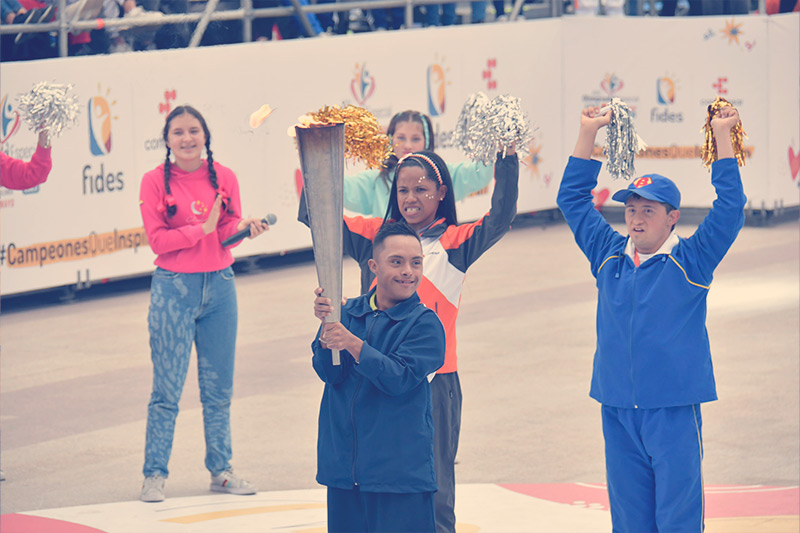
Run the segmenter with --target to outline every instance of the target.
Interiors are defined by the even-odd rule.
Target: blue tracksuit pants
[[[197,353],[198,377],[203,414],[206,448],[205,465],[212,475],[217,475],[230,468],[231,451],[230,410],[233,386],[234,359],[237,325],[237,305],[233,270],[229,267],[221,271],[198,273],[175,273],[158,267],[153,275],[151,286],[151,300],[148,319],[153,370],[153,388],[148,409],[144,465],[143,472],[146,477],[156,474],[168,477],[168,462],[170,457],[179,402],[186,377],[193,343]]]
[[[646,533],[651,532],[702,532],[704,528],[704,506],[702,464],[703,449],[702,438],[702,419],[699,405],[694,405],[655,409],[634,409],[616,408],[602,405],[602,419],[605,444],[608,490],[614,532]]]

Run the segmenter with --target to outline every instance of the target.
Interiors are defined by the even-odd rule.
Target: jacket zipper
[[[633,280],[631,292],[632,296],[632,305],[631,307],[634,311],[630,313],[629,334],[629,348],[630,370],[630,374],[632,390],[632,399],[635,409],[638,408],[636,400],[635,385],[633,369],[634,368],[633,353],[633,323],[636,299],[636,280],[639,267],[634,266],[633,275]]]
[[[351,424],[353,432],[353,447],[354,445],[353,458],[352,474],[355,487],[359,485],[356,474],[356,468],[358,453],[358,446],[357,433],[355,421],[355,407],[356,399],[363,382],[363,376],[359,376],[359,380],[351,403]],[[373,321],[370,325],[365,336],[366,342],[369,342],[369,336],[372,330],[375,325],[376,321]],[[373,314],[373,318],[377,318],[381,312],[376,310]]]

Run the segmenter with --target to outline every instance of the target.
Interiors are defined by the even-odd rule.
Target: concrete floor
[[[595,288],[589,270],[565,223],[520,224],[471,268],[464,287],[459,325],[459,370],[464,392],[463,423],[457,469],[459,484],[504,483],[536,484],[603,483],[605,479],[599,405],[588,396],[594,338]],[[140,488],[145,421],[151,376],[146,320],[149,292],[141,288],[114,293],[84,294],[71,304],[30,305],[12,301],[3,304],[0,397],[2,432],[0,464],[8,479],[0,484],[0,513],[9,513],[136,500]],[[703,406],[705,449],[704,473],[707,485],[770,485],[795,488],[800,480],[800,390],[800,233],[797,221],[770,227],[745,227],[716,274],[709,298],[708,324],[720,400]],[[316,278],[313,263],[305,262],[238,274],[239,326],[236,384],[232,416],[235,469],[265,491],[315,489],[316,418],[322,387],[311,367],[309,345],[318,324],[311,309]],[[167,489],[168,498],[208,495],[208,475],[203,466],[204,443],[194,363],[181,402]],[[345,259],[345,294],[357,294],[358,278],[355,262]],[[682,224],[678,234],[689,235],[696,227]]]

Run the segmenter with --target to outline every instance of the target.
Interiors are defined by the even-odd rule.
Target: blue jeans
[[[392,8],[371,9],[371,13],[373,18],[374,27],[377,28],[389,29],[390,28],[395,30],[400,29],[404,22],[405,10],[403,7],[396,7]],[[391,20],[391,25],[387,20],[387,13]]]
[[[0,0],[0,14],[2,17],[2,24],[6,23],[5,18],[6,20],[7,15],[12,13],[16,14],[22,7],[18,0]]]
[[[152,277],[150,306],[148,319],[153,370],[153,389],[148,409],[144,470],[145,477],[157,474],[167,477],[178,406],[186,376],[193,344],[195,345],[198,359],[198,377],[203,413],[206,447],[205,465],[212,475],[217,475],[230,468],[231,450],[230,417],[237,324],[237,305],[233,269],[229,267],[220,271],[201,273],[175,273],[158,267]]]
[[[446,4],[429,4],[425,6],[426,14],[425,23],[429,26],[447,26],[455,24],[456,20],[456,3],[450,3]]]

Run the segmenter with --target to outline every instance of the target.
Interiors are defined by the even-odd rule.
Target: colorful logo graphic
[[[429,116],[441,116],[445,112],[446,97],[445,86],[446,84],[445,71],[439,62],[428,66],[427,73],[428,106]]]
[[[673,78],[667,77],[662,77],[657,79],[657,99],[659,104],[667,105],[675,103],[676,91],[676,82]]]
[[[351,81],[351,92],[359,106],[363,106],[366,101],[371,97],[375,90],[376,84],[374,78],[370,74],[365,64],[362,65],[356,64],[355,68],[354,77]]]
[[[800,149],[796,153],[791,145],[788,148],[788,159],[791,176],[793,181],[798,179],[798,175],[800,174]]]
[[[651,178],[647,176],[642,176],[644,177],[637,178],[633,183],[635,188],[641,188],[648,185],[652,184],[652,180]]]
[[[738,46],[740,44],[739,40],[739,36],[744,33],[741,29],[743,23],[736,24],[733,18],[727,22],[725,28],[721,30],[723,38],[728,38],[728,44],[732,44],[734,41]]]
[[[612,97],[624,87],[624,83],[622,79],[616,76],[616,74],[612,73],[606,75],[603,79],[600,84],[602,90],[610,97]]]
[[[487,60],[487,67],[482,73],[482,78],[486,81],[488,90],[492,90],[497,88],[497,81],[493,78],[493,74],[492,70],[496,68],[497,64],[497,60],[495,58]]]
[[[112,118],[116,119],[118,117],[112,117],[111,109],[111,105],[116,104],[115,100],[110,105],[106,97],[100,96],[96,96],[89,99],[88,106],[90,146],[92,155],[99,156],[109,154],[112,148],[111,123]],[[108,90],[105,95],[108,96],[109,92]]]
[[[605,189],[591,191],[593,199],[594,206],[596,210],[601,211],[610,196],[610,192],[608,188],[603,188]]]
[[[20,128],[20,118],[18,112],[15,111],[6,94],[2,98],[0,101],[0,105],[2,106],[2,131],[0,131],[0,144],[4,143]]]
[[[174,89],[170,91],[168,90],[164,92],[164,102],[159,103],[159,113],[168,116],[171,110],[171,106],[170,101],[176,99],[176,92]]]
[[[532,140],[528,147],[528,155],[521,160],[522,164],[528,168],[533,177],[539,177],[539,165],[543,160],[540,154],[542,146],[537,146],[535,140]]]
[[[727,77],[718,77],[716,82],[712,84],[712,88],[714,88],[718,95],[724,95],[728,93],[726,86],[728,79]]]
[[[193,214],[199,217],[203,215],[207,212],[207,207],[203,202],[199,200],[194,200],[191,204],[190,208]]]

